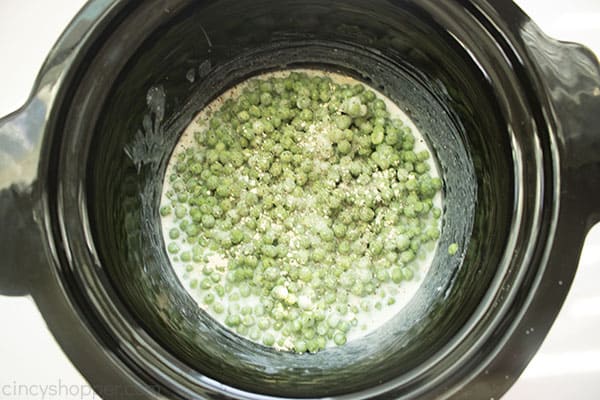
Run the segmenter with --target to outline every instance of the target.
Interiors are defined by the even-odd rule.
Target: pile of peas
[[[384,101],[362,84],[337,84],[327,77],[291,72],[282,76],[248,80],[238,97],[228,99],[203,122],[203,128],[194,134],[195,144],[177,154],[167,177],[169,185],[159,212],[163,217],[172,219],[174,226],[168,233],[167,250],[172,260],[189,274],[196,273],[189,283],[205,311],[240,335],[263,345],[301,353],[318,351],[332,345],[344,345],[350,330],[357,329],[361,314],[395,304],[393,287],[412,279],[417,259],[433,248],[439,236],[440,209],[434,206],[433,199],[442,187],[441,179],[431,176],[428,151],[414,152],[415,138],[401,120],[391,118]]]

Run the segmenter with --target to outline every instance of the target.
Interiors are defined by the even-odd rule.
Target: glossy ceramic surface
[[[121,381],[150,395],[152,388],[185,398],[210,393],[252,398],[250,392],[286,396],[352,395],[363,397],[381,395],[466,398],[501,394],[511,382],[504,379],[490,382],[489,376],[517,375],[539,344],[565,295],[586,229],[597,219],[597,136],[590,127],[597,127],[598,66],[591,55],[577,46],[560,44],[546,38],[511,4],[374,3],[366,10],[359,3],[312,3],[295,11],[306,16],[292,21],[284,17],[297,3],[271,7],[269,18],[256,3],[247,11],[242,4],[172,2],[159,14],[153,5],[134,7],[119,3],[105,10],[94,3],[87,9],[98,28],[67,57],[53,98],[38,134],[45,135],[38,179],[31,189],[15,188],[2,191],[2,213],[13,222],[1,233],[23,232],[33,250],[40,239],[30,233],[40,228],[47,248],[24,255],[5,245],[14,257],[3,265],[2,291],[16,293],[31,291],[65,349],[92,382]],[[420,292],[422,309],[414,302],[413,320],[395,326],[386,337],[345,353],[301,359],[272,354],[212,330],[211,322],[191,308],[165,265],[152,211],[165,160],[177,134],[199,107],[228,85],[253,72],[299,63],[339,68],[376,83],[407,108],[428,134],[444,171],[446,196],[457,196],[461,203],[448,201],[444,230],[446,244],[458,238],[467,250],[459,267],[439,253],[428,285]],[[3,140],[19,126],[28,126],[33,103],[2,128]],[[78,348],[94,343],[91,355],[79,360]],[[523,337],[512,332],[535,325],[535,334]],[[36,129],[27,132],[36,151]],[[21,266],[32,265],[28,276]],[[231,19],[237,13],[248,18]]]

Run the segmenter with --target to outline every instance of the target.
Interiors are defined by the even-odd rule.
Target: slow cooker
[[[512,2],[356,1],[187,1],[109,2],[91,1],[70,25],[52,51],[40,73],[33,95],[22,109],[2,120],[0,127],[2,272],[0,287],[2,294],[31,294],[60,345],[103,398],[318,398],[474,398],[497,397],[507,390],[539,346],[565,298],[587,230],[598,220],[599,138],[597,133],[600,74],[595,56],[581,46],[549,40]],[[229,87],[257,73],[296,67],[315,67],[343,72],[380,89],[400,105],[427,137],[443,174],[445,204],[440,249],[456,241],[462,250],[458,258],[439,249],[423,286],[387,332],[313,355],[296,355],[270,350],[233,336],[200,311],[181,287],[167,261],[156,213],[166,162],[182,131],[201,108]],[[107,393],[110,384],[123,390]]]

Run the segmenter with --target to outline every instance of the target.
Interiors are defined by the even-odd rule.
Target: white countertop
[[[588,400],[600,400],[600,248],[600,224],[588,235],[574,283],[558,318],[541,348],[517,382],[503,398],[510,400],[534,399],[559,400],[565,399]],[[0,333],[0,399],[19,399],[80,400],[99,399],[64,355],[48,331],[38,310],[29,298],[0,297],[0,313],[3,321]],[[0,116],[7,114],[24,103],[43,60],[62,31],[84,2],[83,0],[0,0],[0,53],[3,57],[0,63]],[[547,0],[519,0],[518,4],[551,36],[585,44],[600,55],[600,0],[574,0],[552,3]]]

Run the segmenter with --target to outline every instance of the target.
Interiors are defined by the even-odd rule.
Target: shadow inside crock
[[[322,396],[356,392],[420,372],[440,357],[475,310],[495,272],[508,232],[512,214],[512,166],[510,146],[483,74],[462,50],[416,8],[400,8],[383,1],[373,2],[268,2],[217,1],[205,6],[195,5],[174,16],[171,22],[152,35],[132,57],[107,100],[91,147],[88,182],[89,213],[99,258],[120,298],[146,331],[165,349],[199,372],[222,383],[248,391],[283,396]],[[180,134],[200,109],[231,86],[259,72],[297,67],[325,69],[349,74],[383,91],[403,109],[425,136],[434,153],[444,180],[444,212],[441,238],[429,274],[411,302],[391,321],[362,339],[313,354],[299,355],[276,351],[250,342],[224,329],[199,308],[180,283],[168,261],[160,227],[158,207],[166,165]],[[461,251],[453,257],[447,253],[448,244],[458,241]]]

